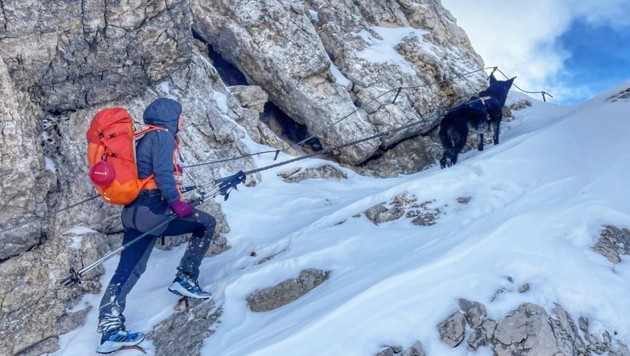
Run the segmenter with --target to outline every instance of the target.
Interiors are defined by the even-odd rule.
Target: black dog
[[[439,137],[445,151],[440,161],[441,169],[456,164],[458,155],[466,144],[469,130],[479,134],[479,139],[478,150],[483,151],[483,133],[489,131],[492,126],[493,134],[493,141],[495,145],[499,143],[499,138],[500,124],[502,117],[502,108],[504,105],[509,91],[514,81],[515,77],[506,81],[499,81],[492,74],[489,79],[490,83],[489,87],[485,90],[479,93],[479,97],[472,97],[468,102],[458,106],[448,112],[442,120],[440,124],[440,128]]]

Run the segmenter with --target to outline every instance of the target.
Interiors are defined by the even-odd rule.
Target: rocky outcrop
[[[435,200],[430,200],[419,203],[417,197],[406,192],[392,198],[388,205],[384,202],[371,207],[364,212],[366,217],[376,225],[399,219],[403,217],[411,219],[414,225],[423,226],[430,226],[436,224],[439,216],[443,214],[443,209],[434,206],[436,202]]]
[[[75,306],[85,292],[98,293],[100,286],[98,279],[103,273],[102,267],[97,268],[84,276],[83,283],[78,287],[65,287],[58,284],[67,275],[70,267],[79,268],[97,259],[109,250],[108,237],[84,227],[77,227],[55,237],[16,258],[12,258],[0,265],[0,273],[3,277],[0,286],[0,354],[5,355],[23,354],[28,355],[39,355],[56,350],[58,336],[83,325],[88,309],[84,306]]]
[[[606,99],[611,102],[616,102],[620,100],[626,100],[630,99],[630,88],[627,88]]]
[[[290,183],[297,183],[307,179],[334,179],[338,180],[343,179],[347,179],[347,175],[337,168],[331,165],[324,165],[317,167],[310,167],[306,168],[298,167],[292,170],[278,173],[278,176],[282,177],[285,182]]]
[[[468,334],[467,349],[472,352],[483,346],[488,346],[492,347],[493,354],[498,356],[525,355],[540,356],[551,355],[589,355],[593,352],[600,354],[607,352],[622,355],[628,350],[620,340],[613,341],[608,330],[600,338],[588,332],[588,321],[584,318],[580,318],[579,327],[569,313],[557,303],[552,311],[556,318],[549,315],[543,307],[530,303],[525,303],[506,315],[504,319],[497,321],[486,318],[486,306],[480,303],[460,299],[460,311],[457,311],[437,326],[441,340],[451,347],[458,347]]]
[[[359,106],[368,113],[368,121],[381,131],[413,121],[426,121],[416,129],[416,133],[424,131],[436,119],[432,117],[444,104],[452,104],[452,99],[474,93],[483,84],[481,75],[465,78],[454,77],[483,67],[483,61],[473,50],[464,32],[455,25],[455,20],[441,5],[439,1],[429,0],[402,0],[385,3],[381,2],[360,2],[348,0],[331,2],[320,0],[308,0],[310,10],[317,13],[314,23],[326,48],[339,71],[352,83],[351,91]],[[389,103],[395,92],[380,100],[373,101],[385,91],[400,87],[420,87],[401,91],[394,105]],[[402,133],[383,140],[383,145],[390,145],[411,132]],[[400,40],[392,49],[384,42],[393,38]]]
[[[198,300],[190,299],[190,310],[187,311],[181,310],[175,313],[169,318],[159,324],[147,335],[147,339],[151,340],[155,348],[155,355],[200,355],[200,349],[204,340],[214,333],[213,325],[215,325],[222,314],[222,309],[218,307],[212,300]]]
[[[251,82],[262,87],[269,93],[272,100],[297,121],[307,125],[312,133],[319,136],[325,135],[324,142],[329,145],[355,138],[368,136],[374,133],[370,125],[360,119],[360,114],[354,114],[356,120],[348,120],[348,127],[326,130],[327,126],[333,124],[343,113],[353,113],[355,108],[349,95],[343,87],[332,82],[329,72],[330,61],[316,31],[302,10],[280,1],[238,2],[223,1],[196,2],[192,5],[195,16],[195,30],[227,59],[238,67]],[[344,156],[348,162],[357,163],[363,161],[377,149],[375,143],[367,143],[344,149]]]
[[[457,76],[480,69],[484,63],[472,49],[463,31],[456,26],[452,17],[436,0],[418,1],[400,0],[391,3],[311,0],[301,3],[278,1],[244,2],[217,1],[193,3],[194,29],[208,42],[246,75],[249,81],[264,88],[270,94],[270,99],[297,121],[305,125],[327,148],[385,131],[411,121],[422,121],[415,129],[341,149],[337,157],[346,163],[357,164],[375,157],[379,148],[389,148],[398,142],[434,127],[438,109],[477,92],[483,85],[482,73],[467,78]],[[435,152],[428,157],[405,162],[405,171],[417,170],[433,161]],[[436,143],[429,139],[420,139],[419,143],[410,143],[404,152],[425,151]],[[385,45],[384,38],[391,39],[392,34],[399,42],[393,48]],[[419,87],[403,90],[391,104],[398,87]],[[402,171],[397,169],[389,175]]]
[[[302,271],[298,277],[281,282],[275,286],[262,289],[253,293],[246,298],[250,309],[256,312],[261,312],[273,310],[296,300],[321,284],[328,279],[331,271],[326,271],[314,269],[307,269]]]
[[[600,238],[592,249],[605,257],[610,261],[614,263],[621,263],[621,255],[630,255],[630,230],[621,227],[621,229],[611,225],[606,225],[600,234]]]
[[[377,356],[392,356],[396,355],[405,356],[426,356],[424,349],[421,342],[417,341],[412,346],[407,349],[403,349],[403,347],[399,346],[387,346],[381,351],[375,354]]]

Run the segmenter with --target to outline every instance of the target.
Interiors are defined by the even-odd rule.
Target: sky
[[[256,187],[242,187],[221,204],[232,229],[227,235],[231,249],[217,256],[204,258],[199,283],[224,310],[214,334],[204,342],[200,355],[242,356],[247,355],[374,355],[385,345],[399,345],[407,349],[418,339],[428,355],[492,355],[488,346],[469,354],[464,345],[451,349],[440,341],[436,326],[457,310],[457,299],[464,298],[485,304],[490,318],[498,320],[527,301],[544,307],[549,314],[557,302],[576,320],[581,316],[588,317],[592,334],[616,331],[615,339],[630,341],[630,256],[622,256],[622,262],[616,265],[591,250],[604,224],[630,227],[630,190],[625,188],[630,167],[610,152],[628,152],[630,148],[629,98],[613,102],[605,99],[630,86],[630,82],[579,107],[533,101],[533,106],[513,112],[514,119],[502,125],[501,144],[464,153],[456,166],[442,170],[436,165],[416,174],[391,178],[364,177],[328,161],[309,159],[261,172],[262,180]],[[126,314],[127,330],[149,332],[153,326],[172,315],[178,298],[166,291],[186,246],[167,251],[155,250],[140,281],[129,295]],[[269,312],[251,312],[244,300],[250,293],[295,277],[306,267],[333,271],[327,281],[296,301]],[[431,209],[441,209],[434,226],[416,226],[408,217],[376,225],[365,216],[365,210],[403,193],[411,195]],[[92,306],[84,326],[60,337],[61,348],[55,356],[93,355],[98,342],[96,323],[99,294],[86,295],[76,309]],[[328,164],[342,170],[349,178],[336,180],[309,179],[298,184],[284,182],[276,173],[297,168],[317,167]],[[107,260],[100,282],[105,285],[113,273],[118,257]],[[75,227],[68,233],[76,234],[76,242],[101,236],[86,234],[87,228]],[[253,153],[270,149],[245,137],[245,142]],[[279,162],[263,155],[255,158],[259,167]],[[148,341],[141,343],[150,356],[156,354],[155,345]],[[508,103],[525,98],[523,94],[511,92]],[[518,287],[528,282],[529,291],[519,294]],[[140,356],[140,351],[129,350],[124,355]],[[266,256],[275,256],[265,263],[257,263]],[[279,161],[294,158],[281,153]],[[470,198],[466,204],[457,201],[462,197]]]
[[[509,76],[518,76],[516,84],[527,91],[545,91],[554,95],[552,101],[559,104],[571,104],[580,103],[630,78],[630,0],[541,0],[519,1],[487,0],[470,1],[458,0],[442,0],[443,6],[451,12],[457,20],[457,24],[466,31],[475,49],[484,59],[486,66],[498,66]]]

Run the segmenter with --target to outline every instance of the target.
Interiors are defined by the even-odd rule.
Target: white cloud
[[[554,45],[554,41],[565,32],[573,20],[579,18],[597,24],[604,24],[618,28],[630,26],[630,2],[626,0],[590,0],[584,1],[562,0],[533,0],[518,2],[499,0],[479,0],[475,1],[449,0],[442,0],[443,5],[457,18],[457,24],[466,31],[475,49],[484,59],[486,66],[496,65],[509,76],[518,76],[516,84],[524,89],[534,91],[544,90],[552,93],[558,101],[571,97],[583,97],[595,94],[589,92],[589,88],[575,88],[558,81],[558,76],[564,72],[564,62],[570,54]]]

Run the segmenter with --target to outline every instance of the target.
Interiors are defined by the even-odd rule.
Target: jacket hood
[[[174,135],[176,135],[178,131],[178,119],[182,111],[182,106],[176,100],[165,98],[158,98],[151,103],[145,110],[143,115],[143,119],[146,124],[148,124],[165,128]]]

